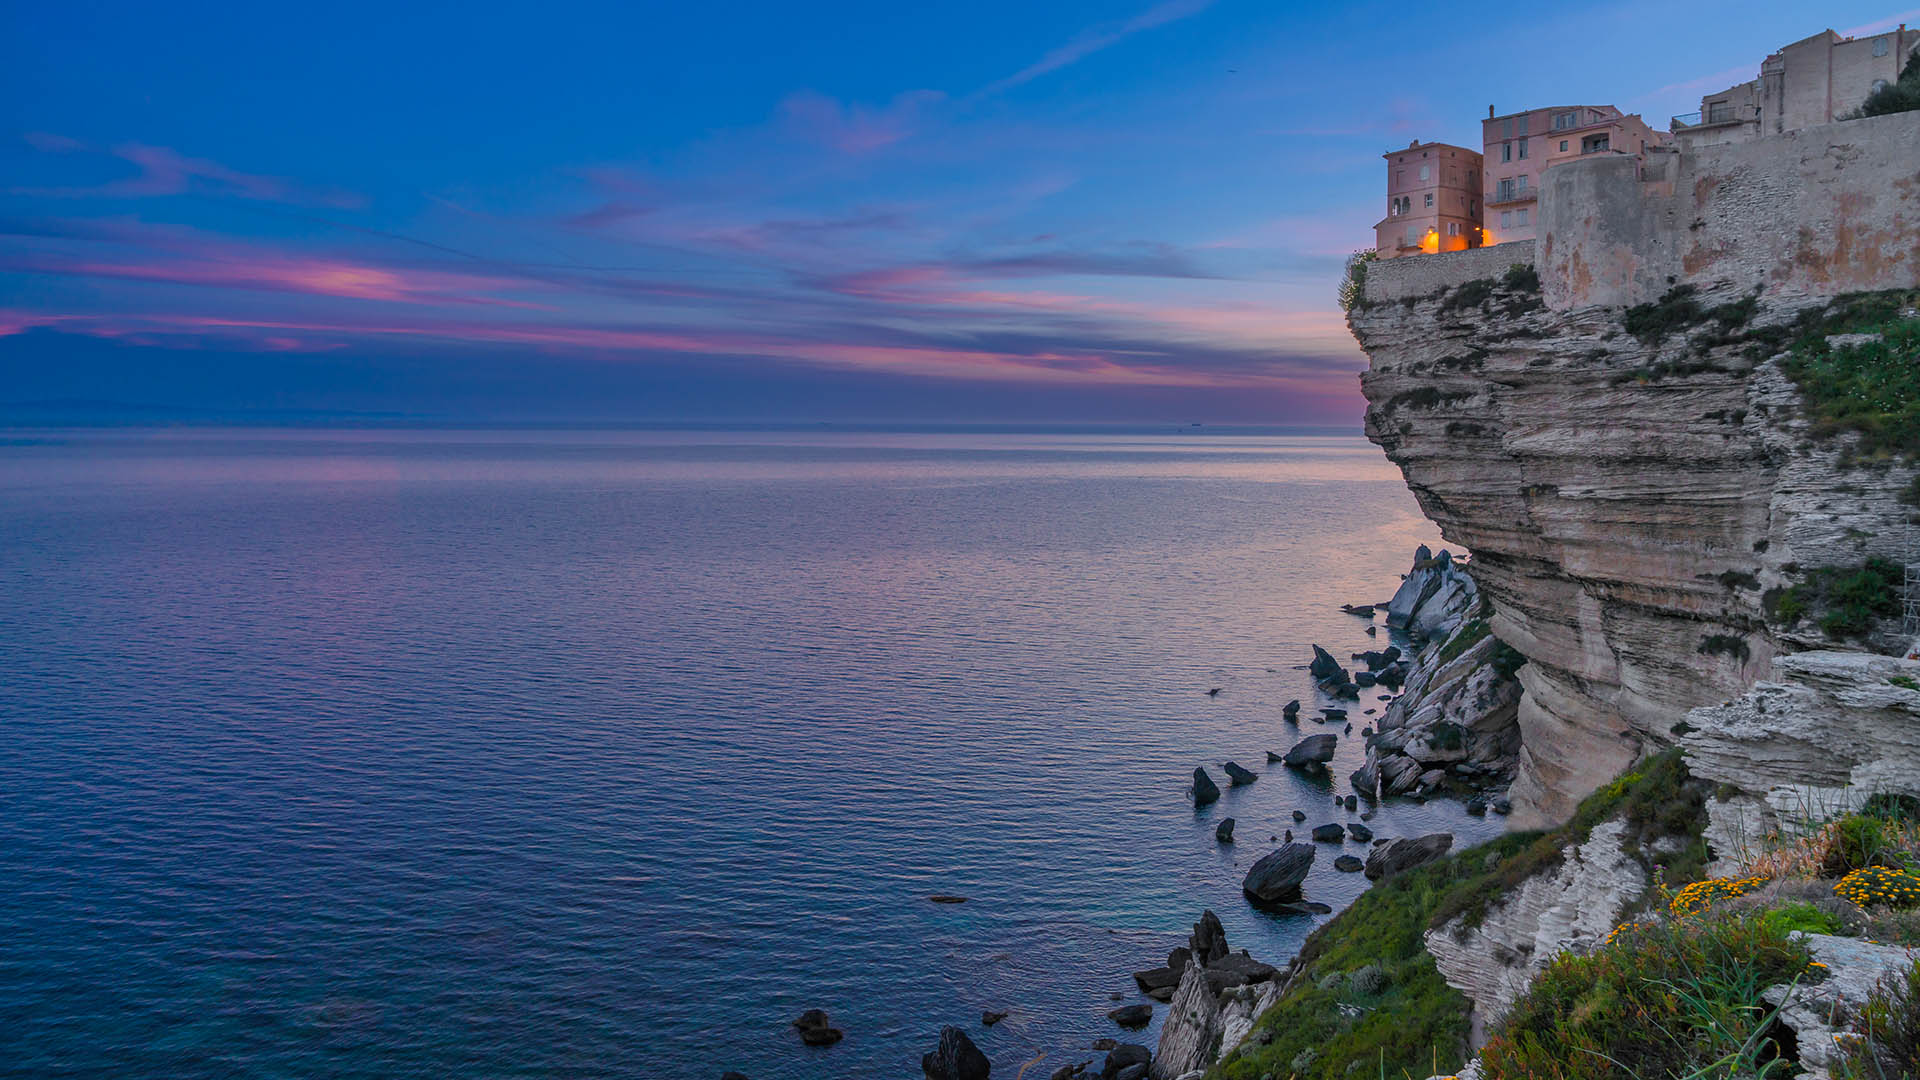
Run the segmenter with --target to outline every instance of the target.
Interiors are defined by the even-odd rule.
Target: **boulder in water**
[[[923,1056],[922,1063],[925,1080],[987,1080],[990,1073],[990,1062],[961,1028],[949,1025],[942,1029],[938,1045],[934,1051]]]
[[[1194,769],[1192,790],[1195,807],[1204,806],[1217,801],[1220,795],[1220,790],[1208,775],[1202,767]]]
[[[1228,761],[1223,766],[1223,771],[1227,774],[1231,786],[1242,786],[1256,782],[1260,778],[1255,774],[1232,761]]]
[[[1317,842],[1337,843],[1343,841],[1345,837],[1345,830],[1339,823],[1330,823],[1317,826],[1311,831],[1312,839]]]
[[[1220,843],[1234,843],[1234,836],[1235,818],[1228,817],[1224,819],[1216,826],[1215,833],[1216,841]]]
[[[1310,869],[1317,851],[1311,844],[1289,843],[1261,858],[1250,869],[1243,882],[1243,891],[1253,899],[1270,902],[1281,902],[1298,899],[1302,882]]]
[[[1136,1028],[1144,1026],[1151,1021],[1153,1014],[1153,1006],[1146,1004],[1132,1004],[1111,1010],[1108,1015],[1113,1022],[1124,1028]]]
[[[1309,736],[1298,743],[1283,756],[1283,764],[1292,767],[1299,767],[1311,765],[1322,765],[1333,758],[1337,744],[1337,735],[1323,733]]]
[[[1434,833],[1411,839],[1401,839],[1378,844],[1368,853],[1365,868],[1367,878],[1377,881],[1414,868],[1436,859],[1450,849],[1453,839],[1449,833]]]
[[[831,1045],[841,1040],[845,1035],[840,1029],[832,1027],[827,1013],[820,1009],[809,1009],[791,1024],[798,1031],[803,1044],[810,1046],[820,1046]]]

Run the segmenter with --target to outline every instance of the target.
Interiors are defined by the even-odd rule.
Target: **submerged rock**
[[[831,1045],[841,1040],[845,1035],[840,1029],[832,1027],[827,1013],[820,1009],[809,1009],[791,1024],[798,1032],[803,1043],[809,1046],[820,1046]]]

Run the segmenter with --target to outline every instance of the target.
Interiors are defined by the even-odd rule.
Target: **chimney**
[[[1495,107],[1493,104],[1489,104],[1488,111],[1488,119],[1491,119],[1495,117]]]

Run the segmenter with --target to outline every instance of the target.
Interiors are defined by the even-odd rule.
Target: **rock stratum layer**
[[[1578,799],[1651,748],[1671,744],[1686,710],[1736,697],[1763,675],[1776,653],[1821,645],[1820,637],[1769,626],[1763,600],[1768,590],[1792,585],[1804,567],[1857,564],[1872,554],[1899,558],[1905,507],[1897,501],[1910,469],[1845,467],[1846,440],[1812,441],[1796,390],[1775,359],[1755,359],[1748,330],[1789,322],[1815,299],[1754,303],[1747,328],[1732,333],[1712,322],[1648,341],[1627,332],[1624,309],[1593,307],[1555,313],[1518,276],[1516,286],[1483,282],[1423,298],[1355,307],[1349,322],[1372,362],[1361,383],[1369,404],[1365,431],[1400,468],[1427,515],[1473,556],[1474,579],[1492,607],[1492,633],[1523,654],[1520,767],[1511,792],[1517,822],[1540,824],[1564,818]],[[1699,290],[1703,308],[1745,301],[1741,283],[1716,282]]]

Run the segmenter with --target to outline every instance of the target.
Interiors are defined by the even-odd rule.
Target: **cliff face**
[[[1807,567],[1857,564],[1870,554],[1899,558],[1904,512],[1896,497],[1910,470],[1845,468],[1846,443],[1811,440],[1797,391],[1759,341],[1820,299],[1751,297],[1737,282],[1699,283],[1695,309],[1726,316],[1662,319],[1609,306],[1549,311],[1529,271],[1508,280],[1481,279],[1431,295],[1355,306],[1349,323],[1368,355],[1366,432],[1400,468],[1427,515],[1473,556],[1474,577],[1493,608],[1491,631],[1522,654],[1521,763],[1511,794],[1517,822],[1533,825],[1562,819],[1580,797],[1654,747],[1673,743],[1685,710],[1735,697],[1760,678],[1777,652],[1820,645],[1819,636],[1769,627],[1763,601],[1767,590],[1791,586]]]

